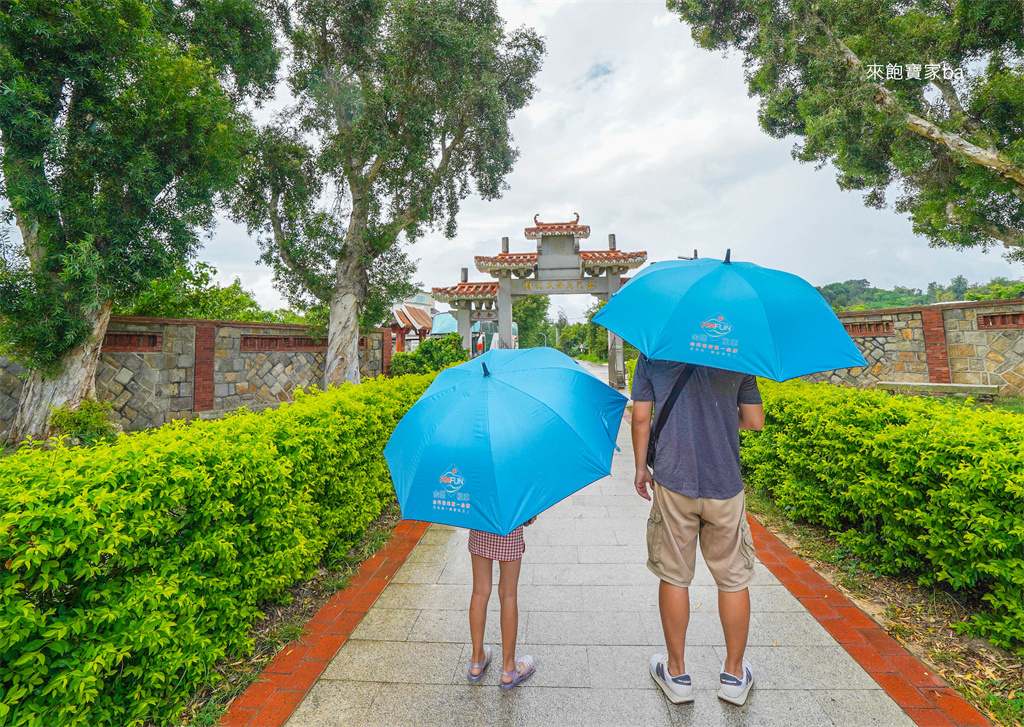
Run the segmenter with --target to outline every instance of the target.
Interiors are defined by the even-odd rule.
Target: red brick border
[[[957,694],[938,676],[909,653],[841,593],[812,569],[773,534],[748,514],[758,558],[917,724],[923,726],[991,727],[991,723],[971,705]]]
[[[364,563],[348,588],[335,594],[305,626],[305,635],[285,646],[265,668],[259,681],[255,682],[233,701],[219,723],[220,727],[279,727],[285,723],[397,571],[429,526],[427,522],[403,521],[397,525],[388,544]]]
[[[213,410],[214,396],[215,344],[216,331],[214,327],[197,325],[195,331],[194,363],[193,376],[193,412]]]
[[[951,383],[943,310],[927,308],[921,311],[929,379],[929,383]]]

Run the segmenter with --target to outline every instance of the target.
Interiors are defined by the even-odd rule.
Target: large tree
[[[793,155],[800,161],[835,165],[840,188],[865,190],[865,204],[882,208],[894,192],[896,209],[910,215],[916,232],[927,237],[933,246],[967,247],[1005,245],[1009,259],[1024,260],[1024,3],[1008,0],[668,0],[668,7],[691,25],[694,41],[706,50],[737,50],[743,55],[750,94],[760,97],[760,125],[770,136],[801,136]]]
[[[522,28],[507,35],[494,0],[296,0],[292,7],[292,64],[287,78],[296,101],[271,127],[261,131],[233,205],[237,217],[259,234],[267,256],[294,296],[301,288],[316,299],[329,301],[330,317],[325,375],[327,384],[360,380],[357,353],[359,315],[366,305],[375,269],[380,283],[397,279],[408,264],[397,245],[415,240],[426,227],[439,227],[454,237],[459,203],[474,189],[484,200],[499,197],[517,156],[509,129],[509,119],[531,99],[544,47],[536,33]]]
[[[325,320],[334,293],[337,260],[345,251],[345,212],[337,206],[342,200],[326,198],[329,182],[321,171],[317,151],[302,139],[301,132],[288,125],[285,118],[280,118],[266,128],[250,130],[245,166],[236,187],[230,193],[230,206],[235,219],[246,224],[251,233],[255,233],[263,253],[259,260],[273,269],[275,284],[292,306],[304,310],[322,310]],[[360,325],[365,328],[376,327],[389,316],[392,304],[415,293],[419,286],[412,282],[416,264],[397,243],[377,256],[366,269],[365,290],[360,313]]]
[[[236,103],[246,98],[261,100],[272,91],[278,59],[272,20],[261,0],[0,0],[0,224],[16,222],[22,241],[0,258],[0,350],[24,362],[30,369],[11,436],[45,436],[51,407],[79,402],[94,391],[95,369],[114,298],[129,298],[182,263],[198,248],[197,228],[211,224],[215,192],[234,183],[238,155]]]

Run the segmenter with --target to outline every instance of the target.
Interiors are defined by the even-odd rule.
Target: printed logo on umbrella
[[[465,483],[464,477],[458,470],[454,464],[447,471],[440,476],[440,484],[443,485],[445,490],[450,493],[456,493]]]
[[[701,327],[702,331],[713,337],[718,338],[729,334],[732,330],[732,324],[727,321],[723,315],[717,314],[707,319],[701,323]]]

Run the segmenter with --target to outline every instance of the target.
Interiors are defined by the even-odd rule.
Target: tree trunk
[[[100,308],[87,314],[93,326],[93,333],[90,339],[67,354],[63,360],[63,370],[54,377],[45,377],[37,370],[32,372],[22,388],[18,412],[9,433],[10,442],[18,443],[28,436],[34,439],[44,439],[50,435],[49,419],[52,407],[70,406],[75,407],[86,398],[95,394],[95,377],[104,336],[106,332],[113,305],[113,299],[107,299]]]
[[[360,383],[361,377],[358,356],[359,326],[360,308],[365,296],[365,272],[356,255],[347,252],[338,264],[335,286],[330,303],[328,333],[328,346],[325,364],[325,386],[338,385],[345,382]]]

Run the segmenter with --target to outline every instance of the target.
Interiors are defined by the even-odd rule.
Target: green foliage
[[[234,183],[239,159],[237,102],[245,96],[263,98],[272,91],[278,58],[270,16],[261,0],[205,0],[201,2],[52,2],[29,0],[0,4],[0,195],[0,226],[16,220],[22,234],[22,248],[0,259],[0,346],[32,368],[55,374],[63,368],[63,357],[93,334],[97,311],[113,298],[131,298],[186,259],[199,246],[196,228],[213,223],[214,195]]]
[[[608,346],[607,329],[593,322],[593,318],[606,302],[599,300],[593,303],[585,312],[586,322],[570,324],[566,321],[561,328],[558,348],[568,355],[577,357],[588,356],[595,362],[605,362],[608,358]]]
[[[462,346],[461,337],[456,333],[452,333],[440,338],[429,338],[421,342],[414,351],[396,353],[392,358],[390,366],[390,375],[395,376],[401,376],[409,374],[422,374],[439,371],[452,365],[468,360],[468,352]]]
[[[1015,299],[1024,297],[1024,281],[1001,278],[995,278],[984,286],[973,286],[964,294],[964,299],[975,301],[1009,299]]]
[[[558,343],[558,349],[570,356],[577,356],[581,354],[589,353],[587,338],[587,323],[573,323],[568,324],[561,328]]]
[[[545,345],[545,334],[549,337],[549,344],[554,346],[554,339],[553,332],[548,333],[547,315],[550,303],[550,296],[525,296],[513,302],[513,319],[518,325],[519,347],[524,348],[540,347]]]
[[[243,413],[215,421],[170,425],[85,449],[22,450],[0,461],[0,722],[11,726],[132,727],[146,723],[173,724],[186,696],[211,676],[210,667],[227,654],[243,654],[252,646],[247,634],[262,604],[314,570],[326,548],[351,548],[393,495],[382,449],[397,422],[430,383],[431,376],[384,379],[302,395],[293,403],[258,415]]]
[[[766,425],[761,432],[744,432],[741,452],[747,483],[769,494],[795,520],[824,525],[836,533],[840,543],[885,573],[913,573],[921,584],[941,583],[982,599],[988,609],[960,627],[968,633],[985,637],[997,645],[1024,653],[1024,448],[1024,418],[998,410],[975,411],[971,405],[920,397],[887,396],[884,392],[851,390],[826,384],[760,382],[766,413]]]
[[[632,383],[638,358],[634,358],[626,361],[627,375],[627,386],[629,391],[632,392]]]
[[[836,168],[839,188],[863,191],[866,206],[885,207],[888,195],[896,191],[895,209],[911,216],[915,233],[926,236],[932,245],[959,248],[1008,245],[1011,259],[1024,259],[1024,7],[1020,3],[967,0],[876,0],[872,2],[822,0],[781,3],[771,0],[668,0],[668,7],[691,25],[693,40],[704,49],[741,53],[750,95],[760,98],[759,121],[764,131],[775,138],[799,137],[793,156],[800,161]],[[929,78],[928,63],[941,66],[936,78]],[[909,78],[908,64],[917,65],[917,78]]]
[[[71,444],[91,446],[101,442],[111,443],[116,439],[117,430],[111,418],[112,406],[109,402],[101,402],[88,397],[73,408],[63,406],[52,410],[49,421],[50,425],[56,429],[59,436],[68,437]]]
[[[121,315],[175,318],[193,318],[261,322],[285,322],[279,319],[288,312],[275,313],[262,310],[252,292],[244,289],[237,277],[231,285],[221,287],[213,280],[218,271],[212,266],[202,262],[194,261],[186,265],[179,266],[168,276],[150,281],[149,286],[128,303],[122,303],[115,307],[115,314]]]
[[[988,284],[971,283],[963,276],[955,276],[947,286],[932,281],[925,292],[918,289],[896,286],[892,291],[872,287],[867,279],[853,280],[817,287],[818,291],[835,310],[869,310],[927,305],[938,303],[968,300],[988,300],[1024,297],[1024,281],[1014,280],[1003,277],[995,277]]]

